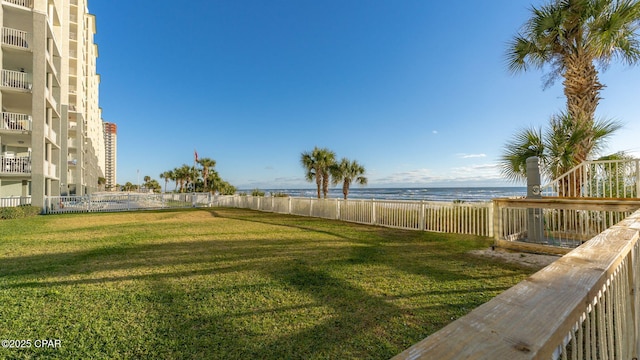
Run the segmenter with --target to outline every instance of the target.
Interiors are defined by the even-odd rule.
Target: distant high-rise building
[[[106,181],[105,188],[111,191],[116,184],[117,144],[117,127],[115,123],[104,122],[104,133],[105,155],[105,177]]]
[[[88,13],[87,0],[0,0],[0,22],[2,29],[0,56],[1,67],[0,88],[0,197],[17,196],[30,196],[33,205],[43,206],[46,196],[89,193],[98,188],[98,178],[104,176],[105,150],[101,112],[98,102],[98,90],[100,78],[96,71],[97,46],[94,42],[95,26],[95,17]]]

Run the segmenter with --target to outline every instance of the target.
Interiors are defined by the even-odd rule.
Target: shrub
[[[269,194],[273,197],[289,197],[289,195],[285,193],[281,192],[272,192]]]
[[[252,196],[258,196],[262,197],[265,196],[265,192],[260,190],[256,188],[252,192]]]
[[[14,219],[32,217],[37,215],[41,213],[42,209],[38,207],[27,205],[23,206],[13,207],[8,207],[0,208],[0,219]]]

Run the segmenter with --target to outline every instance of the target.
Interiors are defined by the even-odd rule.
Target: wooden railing
[[[640,191],[640,159],[630,159],[626,160],[616,160],[586,161],[577,166],[550,183],[542,187],[542,195],[547,196],[574,197],[619,198],[635,198],[639,197]]]
[[[484,236],[493,236],[492,215],[492,204],[488,202],[479,202],[461,203],[414,201],[321,199],[310,198],[280,197],[229,196],[216,198],[215,205],[243,208],[304,216],[309,216],[403,229],[479,235]]]
[[[545,268],[459,319],[398,355],[393,359],[564,359],[637,359],[640,353],[640,248],[639,244],[640,220],[640,211],[636,211],[624,220],[606,230]]]
[[[570,250],[554,250],[553,246],[569,249],[576,247],[627,217],[633,212],[640,208],[640,199],[608,199],[586,198],[552,198],[546,197],[541,199],[494,199],[494,233],[497,246],[519,250],[529,249],[534,251],[555,252],[565,253]]]

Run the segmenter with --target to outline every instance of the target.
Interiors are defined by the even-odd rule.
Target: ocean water
[[[526,187],[457,187],[445,188],[439,187],[435,188],[372,188],[355,186],[350,189],[348,199],[355,199],[399,200],[410,200],[443,201],[450,202],[458,200],[468,202],[472,202],[489,201],[494,198],[515,197],[521,197],[526,196]],[[271,193],[284,193],[294,197],[317,197],[317,190],[313,188],[311,189],[259,189],[265,192],[267,197]],[[330,188],[328,198],[343,198],[342,187]],[[238,192],[245,192],[250,195],[252,190],[241,190]]]

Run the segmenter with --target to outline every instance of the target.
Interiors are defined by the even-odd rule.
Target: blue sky
[[[160,181],[158,174],[185,164],[193,165],[193,152],[217,160],[216,169],[225,180],[240,188],[314,188],[314,184],[306,182],[299,162],[300,154],[316,146],[331,148],[340,157],[355,159],[366,167],[370,187],[496,186],[513,185],[501,178],[496,164],[508,139],[519,129],[546,124],[550,116],[565,107],[560,79],[551,88],[543,89],[543,70],[511,75],[505,64],[506,45],[528,18],[530,5],[540,5],[542,1],[493,0],[489,1],[465,0],[452,2],[421,0],[260,0],[194,0],[184,4],[163,0],[90,0],[89,9],[97,18],[98,72],[101,76],[100,99],[104,120],[118,124],[117,183],[136,182],[146,174]],[[637,138],[640,130],[640,67],[612,66],[599,77],[606,86],[597,115],[622,121],[626,127],[610,140],[607,153],[624,150],[640,154]]]

